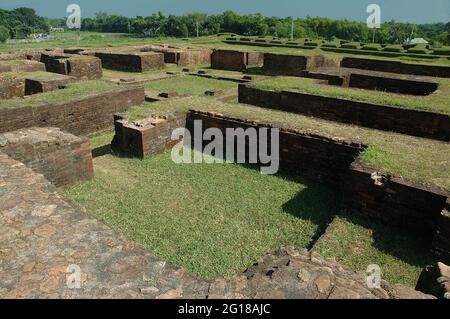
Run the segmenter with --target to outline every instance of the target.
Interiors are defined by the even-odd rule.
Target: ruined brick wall
[[[6,132],[28,127],[58,127],[66,131],[76,135],[85,135],[113,127],[113,115],[118,112],[125,112],[130,106],[142,104],[145,98],[144,88],[128,88],[126,89],[105,93],[55,105],[26,106],[14,108],[4,108],[0,109],[0,133]]]
[[[161,69],[165,67],[164,58],[164,54],[162,53],[151,52],[133,53],[123,53],[115,52],[117,53],[107,52],[96,52],[95,56],[101,59],[103,67],[115,70],[127,71],[136,72],[142,72],[150,70]]]
[[[141,158],[160,153],[166,149],[175,145],[179,141],[172,141],[171,137],[173,130],[185,127],[186,117],[186,113],[168,115],[164,117],[154,117],[130,123],[124,118],[116,114],[114,123],[115,127],[115,136],[112,145],[113,149],[121,152],[127,154]]]
[[[88,139],[77,137],[71,134],[62,132],[59,128],[29,128],[0,134],[0,152],[4,153],[14,159],[23,163],[37,173],[42,174],[47,179],[57,186],[64,186],[73,184],[80,181],[92,178],[94,174],[93,167],[91,146]]]
[[[42,63],[36,61],[22,60],[17,63],[12,64],[12,63],[7,62],[3,62],[3,64],[0,60],[0,73],[7,72],[32,72],[45,71],[45,65]]]
[[[351,73],[349,81],[349,87],[387,92],[422,96],[431,94],[438,89],[438,84],[435,82],[406,79],[386,77],[364,74],[359,74]]]
[[[211,67],[214,69],[233,71],[241,71],[246,69],[248,65],[248,56],[252,57],[252,63],[256,59],[254,55],[247,52],[227,50],[214,50],[211,55]]]
[[[45,65],[48,72],[58,73],[60,74],[72,76],[79,79],[86,80],[90,80],[99,79],[103,76],[102,69],[102,63],[100,59],[92,56],[82,56],[62,55],[58,55],[51,53],[41,53],[41,60]]]
[[[280,167],[286,169],[299,173],[324,182],[336,185],[341,185],[346,175],[351,164],[365,146],[346,141],[332,139],[322,136],[313,135],[297,131],[284,130],[282,129],[279,136],[280,148]],[[219,114],[205,113],[202,112],[190,111],[187,116],[186,127],[190,130],[193,137],[193,124],[195,120],[202,120],[202,130],[210,128],[216,128],[220,129],[225,137],[225,132],[226,128],[253,128],[257,129],[271,126],[259,123],[251,122],[239,119],[225,117]],[[270,149],[270,137],[268,140],[268,149]]]
[[[330,58],[319,55],[313,56],[305,56],[293,55],[265,53],[264,56],[264,65],[263,69],[266,73],[275,75],[298,76],[303,76],[303,72],[306,70],[318,68],[323,67],[335,67],[339,66],[341,62],[339,58]]]
[[[177,64],[181,66],[197,65],[202,64],[207,64],[207,65],[211,64],[211,53],[212,51],[208,49],[204,49],[206,50],[190,50],[184,51],[180,53],[178,59]]]
[[[446,201],[447,195],[445,191],[432,189],[421,185],[416,185],[398,178],[383,177],[378,180],[376,170],[364,164],[359,161],[355,161],[351,166],[349,173],[345,180],[344,187],[344,206],[347,211],[367,217],[372,220],[377,220],[383,223],[409,229],[429,237],[430,241],[435,232],[438,223],[438,219],[442,211]],[[375,184],[375,178],[378,182],[378,185]]]
[[[25,94],[30,95],[47,92],[59,89],[64,87],[68,84],[74,82],[77,78],[61,75],[56,75],[52,78],[47,78],[33,77],[31,74],[30,78],[25,78]]]
[[[450,115],[408,109],[398,108],[321,96],[303,93],[286,91],[278,92],[272,92],[249,87],[242,84],[239,87],[239,102],[253,105],[321,118],[334,121],[372,128],[439,140],[450,141]]]
[[[264,62],[264,53],[258,52],[247,52],[247,58],[246,56],[247,62],[247,67],[255,67],[262,66]]]
[[[14,76],[13,74],[6,74],[0,75],[0,99],[7,99],[24,97],[25,93],[25,84],[23,80]]]
[[[344,57],[341,64],[342,67],[378,71],[406,74],[439,77],[450,78],[450,67],[429,65],[409,64],[395,61],[381,60],[358,58]]]
[[[432,246],[435,253],[440,257],[440,261],[445,262],[443,263],[449,264],[450,262],[450,201],[450,197],[448,197],[445,205],[438,219],[436,231],[434,237]]]

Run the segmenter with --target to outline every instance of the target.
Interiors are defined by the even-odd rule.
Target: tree
[[[4,42],[8,39],[10,38],[9,29],[2,25],[0,25],[0,42]]]

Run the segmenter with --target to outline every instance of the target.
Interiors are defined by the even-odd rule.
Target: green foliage
[[[9,29],[2,25],[0,25],[0,42],[4,42],[8,39],[10,38]]]
[[[50,27],[47,19],[38,16],[34,10],[29,8],[18,8],[10,11],[4,10],[0,10],[0,20],[4,26],[8,29],[9,35],[13,38],[24,38],[33,33],[48,32]]]

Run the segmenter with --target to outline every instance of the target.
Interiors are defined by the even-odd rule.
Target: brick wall
[[[408,79],[378,76],[372,75],[351,73],[348,85],[350,87],[364,89],[374,90],[404,94],[423,96],[431,94],[438,89],[438,83],[429,81],[424,81]]]
[[[441,77],[450,78],[450,67],[429,65],[409,64],[395,61],[381,60],[358,58],[344,57],[341,64],[342,67],[350,68],[354,68],[366,70],[380,71],[404,74],[420,75],[427,76]]]
[[[112,143],[112,148],[123,153],[142,158],[144,158],[149,155],[161,153],[162,151],[175,145],[179,141],[172,141],[171,138],[173,130],[179,128],[185,128],[186,114],[174,114],[163,117],[152,117],[143,120],[130,123],[124,117],[117,114],[114,121],[115,129],[115,136]]]
[[[279,54],[265,53],[264,58],[264,65],[263,69],[265,73],[275,75],[298,76],[302,76],[305,70],[310,69],[322,67],[339,66],[341,60],[330,58],[326,58],[323,56],[310,56],[288,55]]]
[[[25,93],[25,83],[22,79],[15,77],[13,74],[9,73],[0,75],[0,99],[7,99],[24,97]]]
[[[91,145],[88,139],[77,137],[71,134],[62,132],[59,128],[28,128],[1,134],[0,135],[0,152],[4,153],[14,159],[23,163],[37,173],[42,174],[47,179],[57,186],[64,186],[73,184],[83,180],[92,178],[94,174],[93,169]]]
[[[450,141],[450,115],[399,108],[353,101],[346,100],[303,93],[286,91],[278,92],[274,92],[248,87],[242,84],[239,87],[239,102],[253,105],[321,118],[334,121],[372,128],[439,140]]]
[[[377,220],[387,224],[398,226],[409,229],[423,234],[429,237],[431,242],[432,237],[435,233],[439,217],[444,207],[447,198],[450,194],[443,190],[438,189],[434,189],[405,181],[399,178],[384,176],[376,172],[376,170],[364,164],[359,161],[355,161],[351,166],[349,173],[345,180],[344,187],[344,208],[350,212],[361,215],[373,220]]]
[[[34,78],[31,74],[30,77],[25,79],[25,95],[29,95],[47,92],[59,89],[76,80],[74,77],[72,77],[61,75],[56,75],[51,78],[45,77],[41,78],[38,76]]]
[[[96,52],[95,56],[101,59],[103,67],[110,69],[116,70],[136,72],[144,72],[150,70],[161,69],[165,67],[164,58],[164,53],[148,52],[136,53],[100,52]]]
[[[51,53],[41,53],[41,62],[45,63],[46,69],[49,72],[72,76],[79,79],[88,80],[100,79],[103,75],[102,70],[102,63],[100,59],[92,56],[67,55]]]
[[[441,261],[447,264],[450,264],[450,197],[448,197],[445,206],[438,219],[436,233],[433,242],[433,249],[438,256],[439,256]]]
[[[0,60],[0,73],[7,72],[32,72],[45,71],[45,65],[42,63],[36,61],[22,60],[16,63],[12,64],[11,63],[3,62],[3,64]]]
[[[144,103],[145,95],[143,88],[128,88],[120,90],[101,94],[59,104],[54,105],[28,106],[13,108],[0,108],[0,133],[6,132],[28,127],[49,127],[47,126],[57,127],[76,135],[85,135],[113,127],[113,115],[118,112],[125,112],[130,106]]]
[[[259,52],[248,52],[228,50],[213,50],[211,57],[211,67],[214,69],[218,69],[236,71],[241,71],[245,69],[250,66],[259,66],[263,63],[264,54]]]

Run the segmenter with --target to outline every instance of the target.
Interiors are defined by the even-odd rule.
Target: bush
[[[2,25],[0,25],[0,42],[5,42],[8,38],[9,40],[10,36],[9,29]]]

